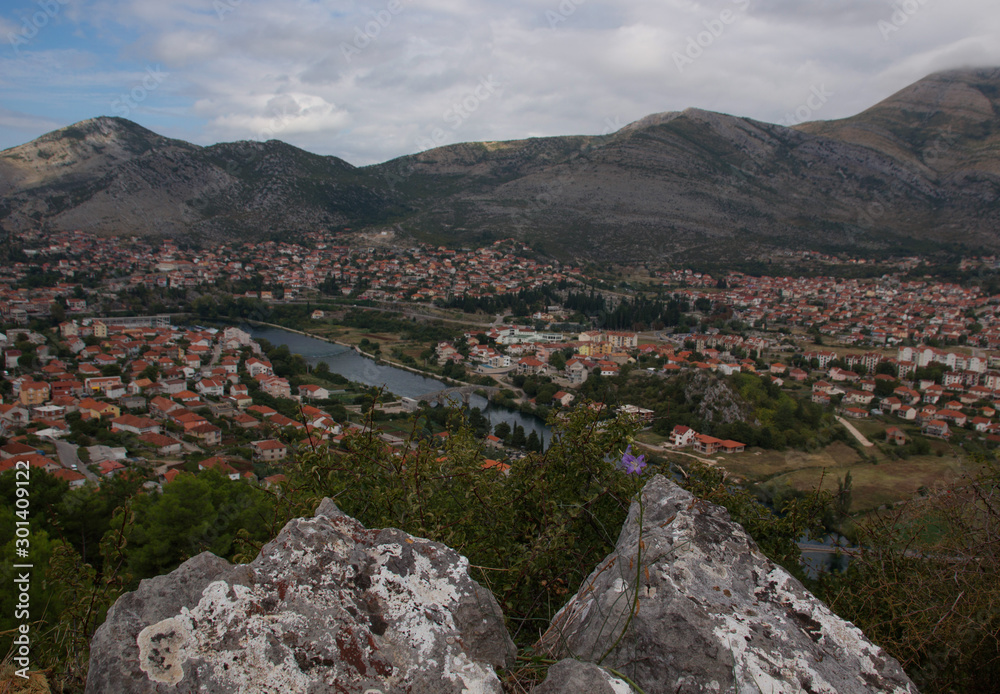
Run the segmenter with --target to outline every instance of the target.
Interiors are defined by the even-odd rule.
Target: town
[[[347,304],[354,312],[411,306],[428,320],[449,315],[451,337],[426,344],[404,344],[373,327],[356,347],[380,357],[383,343],[405,364],[460,385],[493,387],[495,403],[543,418],[584,403],[631,417],[641,429],[637,443],[651,454],[694,459],[762,480],[754,461],[786,447],[806,451],[831,445],[831,430],[847,438],[846,460],[830,455],[830,468],[912,455],[929,459],[921,472],[893,492],[902,496],[961,469],[958,451],[987,450],[1000,443],[1000,336],[999,297],[986,293],[987,282],[942,282],[916,258],[896,259],[868,278],[757,276],[735,271],[721,276],[685,269],[650,271],[642,291],[611,286],[577,268],[534,258],[527,247],[510,240],[471,250],[385,244],[375,235],[368,246],[342,246],[318,234],[304,241],[222,245],[210,251],[136,238],[129,244],[76,232],[31,236],[0,279],[0,315],[4,319],[0,470],[22,457],[75,487],[131,471],[140,473],[149,488],[160,488],[183,473],[213,468],[238,481],[280,486],[283,466],[301,451],[337,445],[364,421],[361,402],[372,404],[382,415],[386,441],[405,446],[405,416],[428,404],[387,393],[365,400],[365,388],[273,365],[246,325],[197,326],[199,303],[214,297],[255,302],[258,311],[242,320],[281,323],[282,307],[312,305],[305,328],[316,335],[337,324]],[[776,424],[763,404],[743,411],[742,422],[721,419],[710,411],[690,412],[664,394],[670,382],[706,376],[716,379],[753,378],[770,388],[771,405],[798,403],[797,421]],[[654,317],[625,326],[600,327],[610,307],[627,305],[643,291],[671,301],[681,320]],[[540,296],[529,315],[471,316],[447,305],[528,295]],[[528,439],[504,426],[479,432],[491,452],[484,465],[504,467],[504,457],[522,455]],[[997,264],[993,257],[963,259],[961,269],[987,279]],[[139,289],[162,293],[146,296],[146,315],[127,313],[129,296]],[[601,315],[572,306],[588,292],[605,306]],[[806,253],[800,259],[825,269],[838,259]],[[802,487],[815,478],[789,475],[788,485]],[[802,425],[805,406],[813,407],[813,425]],[[872,507],[895,497],[875,494],[869,500]]]

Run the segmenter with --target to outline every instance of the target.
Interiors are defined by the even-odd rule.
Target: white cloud
[[[509,0],[367,0],[180,0],[98,0],[87,14],[73,14],[85,36],[121,47],[116,59],[66,73],[114,93],[128,87],[137,65],[160,64],[170,73],[169,104],[151,99],[143,106],[188,115],[169,135],[191,135],[192,123],[201,124],[195,139],[202,143],[253,137],[266,130],[295,145],[363,165],[416,151],[437,128],[448,142],[565,134],[595,134],[655,112],[698,107],[777,122],[821,84],[833,94],[814,117],[833,118],[851,115],[933,71],[972,64],[1000,65],[1000,17],[986,0],[912,0],[917,9],[901,20],[888,0]],[[65,87],[52,69],[25,63],[14,73],[2,72],[0,87],[21,94],[36,68],[54,100]],[[455,110],[488,77],[503,85],[458,119]],[[679,70],[674,54],[684,53],[692,39],[701,45],[696,58]],[[887,37],[878,22],[896,22]],[[146,112],[141,108],[132,116],[141,122]]]

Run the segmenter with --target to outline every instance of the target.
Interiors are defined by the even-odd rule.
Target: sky
[[[0,149],[18,145],[57,128],[100,115],[125,117],[158,133],[203,145],[229,141],[277,139],[361,166],[451,143],[612,132],[649,114],[695,107],[787,125],[852,116],[932,72],[959,67],[1000,67],[1000,14],[991,0],[420,0],[0,0]]]

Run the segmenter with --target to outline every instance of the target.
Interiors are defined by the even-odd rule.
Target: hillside
[[[204,148],[163,137],[116,117],[86,121],[0,153],[0,223],[11,233],[37,227],[89,229],[99,233],[189,234],[197,238],[284,236],[307,230],[391,226],[427,241],[471,245],[514,234],[557,257],[624,261],[762,256],[775,247],[829,250],[909,252],[962,245],[993,250],[1000,248],[999,69],[949,71],[929,76],[852,118],[787,127],[695,109],[648,116],[610,135],[557,137],[450,145],[360,169],[334,157],[317,156],[279,142],[220,144]]]
[[[319,228],[337,229],[381,219],[390,205],[381,185],[369,185],[356,168],[337,158],[314,155],[281,142],[239,142],[203,147],[165,138],[124,119],[100,117],[60,129],[24,145],[0,152],[0,221],[12,232],[43,226],[56,229],[80,229],[102,234],[190,235],[196,238],[220,238],[239,235],[249,238],[275,236]]]

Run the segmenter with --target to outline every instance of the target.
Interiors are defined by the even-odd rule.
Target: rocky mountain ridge
[[[391,227],[423,240],[470,246],[508,236],[522,237],[546,253],[565,258],[627,261],[765,255],[774,248],[899,252],[959,246],[996,250],[1000,240],[1000,68],[950,71],[931,75],[852,118],[787,127],[695,109],[648,116],[611,134],[449,145],[361,169],[336,158],[314,155],[280,142],[240,142],[201,147],[161,137],[126,120],[102,117],[77,124],[0,153],[0,225],[12,234],[31,229],[83,229],[102,234],[189,235],[195,239],[286,238],[305,231]]]

